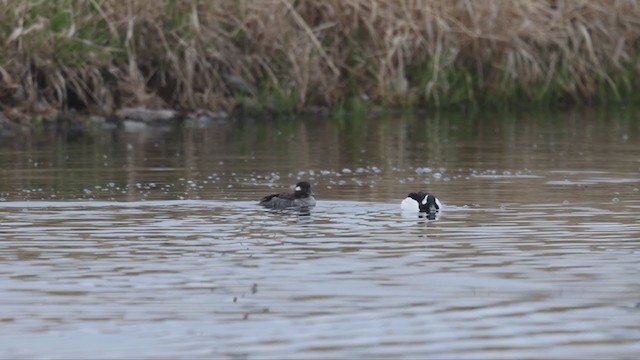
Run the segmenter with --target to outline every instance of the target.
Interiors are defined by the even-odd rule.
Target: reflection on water
[[[607,119],[560,115],[550,118],[486,119],[393,119],[346,121],[282,121],[265,124],[230,123],[201,128],[100,133],[68,143],[49,136],[4,140],[0,146],[0,164],[2,171],[0,214],[0,357],[222,357],[227,358],[336,357],[443,358],[602,357],[631,358],[640,353],[640,272],[638,268],[640,189],[639,124],[624,117]],[[311,180],[319,204],[308,212],[264,210],[255,203],[265,194],[287,189],[299,179]],[[400,212],[399,202],[411,190],[433,191],[446,204],[436,221]]]

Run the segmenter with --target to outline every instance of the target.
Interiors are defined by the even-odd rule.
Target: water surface
[[[635,358],[640,351],[640,218],[640,130],[634,115],[573,113],[479,118],[447,117],[396,117],[344,120],[291,119],[265,122],[233,121],[210,124],[191,122],[177,128],[129,127],[123,130],[104,129],[75,139],[61,133],[3,139],[0,148],[0,324],[0,357],[22,358],[214,357],[219,358],[445,358],[600,357]],[[271,192],[286,190],[299,180],[310,180],[319,203],[310,213],[269,211],[256,206],[257,199]],[[445,204],[446,210],[434,221],[399,212],[399,203],[407,191],[432,190]]]

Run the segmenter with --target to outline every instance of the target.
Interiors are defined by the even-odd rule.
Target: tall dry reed
[[[569,103],[628,99],[640,90],[640,3],[636,0],[342,0],[306,1],[278,0],[197,1],[181,0],[150,1],[146,0],[0,0],[0,106],[5,113],[18,109],[51,114],[73,107],[107,114],[123,106],[172,107],[185,110],[200,109],[295,111],[310,106],[342,106],[351,103],[425,107],[474,106],[519,103],[554,105]]]

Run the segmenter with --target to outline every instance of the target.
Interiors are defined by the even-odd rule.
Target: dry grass
[[[76,108],[108,114],[123,106],[173,107],[184,110],[201,109],[295,111],[311,106],[344,106],[351,103],[425,107],[474,106],[526,103],[550,105],[627,99],[640,91],[640,4],[635,0],[396,0],[335,0],[313,1],[270,0],[207,1],[168,0],[160,1],[136,0],[0,0],[0,106],[5,113],[21,109],[54,117],[65,109]]]

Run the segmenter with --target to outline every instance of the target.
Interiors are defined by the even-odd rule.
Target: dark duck
[[[311,190],[311,186],[308,182],[304,181],[302,182],[298,182],[295,187],[293,193],[282,193],[272,194],[265,197],[259,202],[259,204],[268,208],[275,209],[302,208],[308,208],[316,205],[316,201],[313,193]]]

